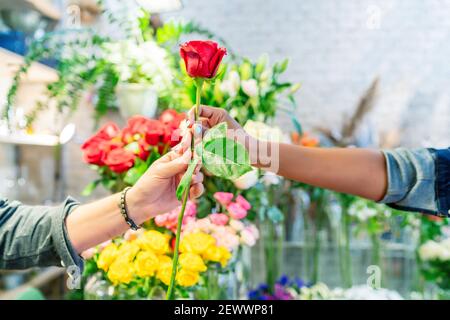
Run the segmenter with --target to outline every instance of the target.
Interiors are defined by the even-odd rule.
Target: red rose
[[[164,133],[164,135],[162,141],[165,144],[169,144],[170,147],[173,147],[178,144],[181,140],[181,130],[179,129],[175,129],[175,130],[169,127],[166,127]]]
[[[134,164],[135,154],[131,151],[127,150],[123,148],[116,148],[105,154],[104,163],[113,171],[117,173],[121,173],[126,171],[131,168]]]
[[[145,161],[148,157],[150,153],[150,145],[143,139],[142,139],[138,141],[139,148],[138,157]]]
[[[100,149],[100,145],[106,141],[101,138],[98,137],[98,136],[94,136],[85,141],[81,148],[83,152],[83,160],[87,163],[97,165],[103,165],[103,152],[101,148]]]
[[[149,119],[145,117],[137,115],[139,116],[134,116],[128,120],[127,127],[123,129],[122,134],[122,139],[126,144],[142,139],[140,138],[145,137],[146,142],[150,145],[157,145],[164,133],[164,128],[163,124],[159,121],[154,119]]]
[[[149,119],[143,116],[140,115],[136,115],[132,117],[127,121],[127,128],[133,133],[141,133],[145,132]]]
[[[148,144],[153,146],[157,145],[160,141],[164,134],[164,128],[163,124],[156,120],[152,120],[152,124],[148,126],[146,131],[145,134],[145,139]]]
[[[99,165],[104,165],[103,161],[104,153],[108,151],[112,147],[111,140],[120,134],[120,130],[116,124],[111,122],[109,122],[102,126],[96,134],[85,141],[81,147],[83,153],[83,157],[84,161],[90,164]]]
[[[115,137],[120,133],[120,129],[119,128],[116,124],[112,122],[108,122],[100,128],[100,130],[94,135],[105,140],[109,140]]]
[[[169,110],[165,110],[160,116],[159,119],[163,124],[168,125],[174,128],[178,128],[181,122],[181,121],[185,119],[185,114],[183,113],[179,113],[172,109],[167,109]]]
[[[213,78],[216,74],[221,61],[223,57],[226,53],[226,49],[218,47],[218,44],[212,41],[189,41],[182,45],[180,49],[180,54],[184,61],[185,62],[186,70],[190,77]]]

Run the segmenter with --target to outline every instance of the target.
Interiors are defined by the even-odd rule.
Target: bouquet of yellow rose
[[[162,292],[158,288],[166,290],[172,273],[172,263],[173,249],[170,244],[171,235],[154,230],[145,230],[135,234],[127,239],[116,239],[97,251],[93,256],[97,268],[102,275],[102,278],[110,282],[112,286],[125,288],[129,291],[136,291],[138,296],[142,298],[155,298],[155,292]],[[199,283],[202,276],[209,268],[226,267],[231,257],[231,253],[225,246],[218,246],[215,238],[208,234],[202,232],[187,234],[181,239],[178,271],[176,279],[176,291],[179,296],[187,298]],[[133,286],[137,290],[130,290]]]

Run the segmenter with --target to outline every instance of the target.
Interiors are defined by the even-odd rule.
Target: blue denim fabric
[[[414,211],[446,217],[450,216],[449,212],[450,206],[450,149],[437,150],[433,149],[420,149],[410,150],[401,148],[399,149],[383,151],[386,161],[388,176],[388,188],[385,197],[380,201],[400,210]]]

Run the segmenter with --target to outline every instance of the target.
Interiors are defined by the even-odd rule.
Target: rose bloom
[[[251,231],[247,229],[245,229],[241,231],[240,238],[241,243],[242,243],[250,247],[255,245],[256,243],[256,239]]]
[[[183,113],[179,113],[172,109],[168,109],[168,110],[163,111],[159,118],[159,121],[166,125],[168,125],[173,128],[178,128],[180,125],[181,121],[185,119],[185,114]]]
[[[104,159],[108,152],[116,148],[120,148],[124,145],[120,141],[110,140],[106,140],[100,135],[95,135],[90,138],[83,144],[81,148],[83,152],[83,160],[87,163],[101,166],[104,165]]]
[[[144,138],[146,142],[150,145],[157,145],[160,141],[164,134],[165,127],[160,121],[153,119],[149,119],[139,115],[137,115],[132,117],[128,120],[127,125],[122,132],[122,140],[127,144]]]
[[[239,220],[245,218],[247,215],[247,210],[244,209],[240,204],[233,202],[227,206],[227,209],[230,215],[233,219]]]
[[[235,200],[240,206],[246,210],[250,210],[251,209],[251,205],[242,195],[238,195]]]
[[[234,230],[239,231],[241,231],[245,227],[244,223],[238,220],[232,219],[231,218],[229,224]]]
[[[213,78],[216,74],[221,61],[226,52],[226,48],[220,48],[217,43],[210,41],[195,41],[190,41],[180,46],[180,55],[185,62],[186,70],[189,76],[195,78]]]
[[[226,214],[220,213],[215,213],[210,215],[209,216],[209,217],[212,223],[218,225],[225,225],[228,223],[229,219],[229,218]]]
[[[94,135],[105,140],[109,140],[114,138],[119,135],[120,131],[119,127],[114,123],[112,122],[108,122],[100,128],[98,132]]]
[[[230,203],[234,196],[232,193],[226,192],[215,192],[213,196],[221,205],[226,206]]]
[[[104,164],[108,166],[112,171],[118,173],[122,173],[133,167],[134,163],[135,155],[131,151],[121,148],[116,148],[107,153],[104,159]]]

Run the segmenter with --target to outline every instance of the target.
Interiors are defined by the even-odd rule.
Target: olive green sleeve
[[[28,206],[16,201],[9,201],[5,199],[0,199],[0,269],[24,269],[32,267],[59,266],[67,267],[72,266],[76,266],[82,270],[83,264],[83,260],[74,250],[69,241],[65,224],[65,219],[79,203],[69,197],[61,205],[56,207],[42,206]]]

